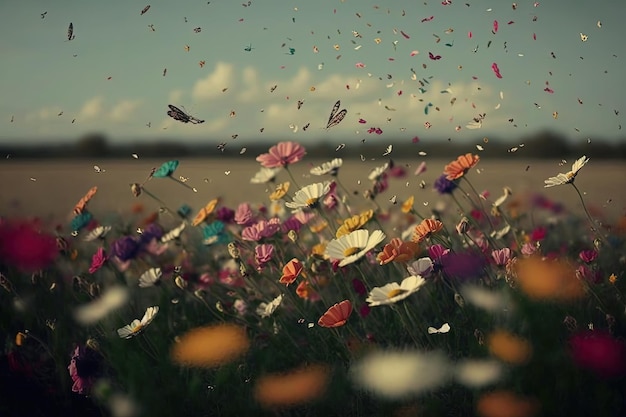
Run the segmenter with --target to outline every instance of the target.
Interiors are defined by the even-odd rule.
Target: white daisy
[[[512,191],[510,187],[504,187],[503,190],[503,195],[494,201],[493,205],[494,209],[499,207],[507,200],[510,195],[512,195]]]
[[[150,268],[142,274],[139,278],[139,287],[144,288],[151,287],[158,284],[162,276],[162,272],[160,268]]]
[[[129,292],[126,286],[117,285],[109,288],[98,298],[96,300],[80,306],[74,311],[74,317],[81,325],[93,325],[105,317],[111,312],[121,307],[126,304],[129,298]]]
[[[371,290],[366,300],[366,301],[370,307],[375,306],[393,304],[406,298],[420,289],[426,282],[423,277],[416,275],[405,278],[400,284],[393,282],[380,287],[376,287]]]
[[[267,168],[263,167],[257,172],[253,178],[251,178],[250,182],[256,184],[263,184],[274,180],[278,172],[282,170],[282,167],[278,168]]]
[[[572,166],[572,170],[564,174],[560,173],[555,177],[551,177],[544,181],[545,185],[545,188],[566,184],[573,183],[576,176],[578,172],[589,160],[586,156],[582,156],[582,157],[575,161]]]
[[[130,324],[118,329],[117,332],[120,338],[129,339],[136,336],[142,332],[144,328],[150,324],[154,319],[159,310],[158,306],[147,307],[145,314],[141,320],[135,319]]]
[[[360,229],[332,240],[326,245],[325,255],[331,259],[340,260],[339,266],[342,267],[352,263],[363,257],[368,252],[373,249],[387,237],[380,229],[375,231],[370,234],[368,230]]]
[[[368,176],[368,179],[372,181],[378,181],[383,174],[389,167],[389,163],[388,162],[383,165],[384,166],[378,167],[373,169]]]
[[[111,226],[98,226],[91,231],[84,237],[84,241],[88,242],[93,241],[100,238],[104,238],[109,231],[111,230]]]
[[[183,223],[177,227],[171,230],[167,233],[162,236],[161,238],[161,242],[163,243],[167,243],[175,239],[178,239],[185,228],[186,224],[184,221]]]
[[[257,314],[264,318],[271,316],[281,303],[283,299],[283,295],[281,294],[269,303],[264,302],[260,303],[256,310]]]
[[[396,399],[416,394],[436,388],[446,383],[451,373],[451,367],[445,355],[440,352],[429,352],[425,353],[419,352],[382,351],[369,354],[351,367],[350,372],[353,381],[358,385],[377,395],[391,399]]]
[[[321,198],[327,194],[330,190],[330,182],[318,183],[311,184],[302,188],[295,193],[292,202],[286,202],[285,205],[289,208],[293,209],[306,208],[311,208],[316,206]]]
[[[333,176],[336,176],[339,170],[343,163],[343,160],[340,158],[336,158],[331,161],[325,162],[321,165],[313,168],[310,170],[310,174],[318,176],[329,174]]]

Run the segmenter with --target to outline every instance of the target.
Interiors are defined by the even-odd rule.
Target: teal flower
[[[172,160],[162,164],[158,169],[154,172],[153,177],[158,178],[164,178],[169,177],[174,173],[177,168],[179,164],[179,160]]]
[[[72,220],[70,225],[72,232],[76,233],[89,224],[93,217],[91,213],[87,211],[83,211],[83,212],[75,216]]]
[[[207,245],[218,244],[222,244],[229,243],[230,239],[227,235],[222,233],[225,226],[223,222],[217,220],[209,224],[203,226],[203,244]]]

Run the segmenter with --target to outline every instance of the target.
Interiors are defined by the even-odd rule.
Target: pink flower
[[[534,229],[531,234],[531,240],[537,242],[535,241],[540,241],[544,239],[546,235],[547,232],[545,228],[540,226]]]
[[[241,203],[237,208],[235,212],[234,219],[237,224],[242,225],[249,225],[252,220],[253,214],[250,205],[247,203]]]
[[[511,257],[511,250],[508,248],[505,248],[501,249],[492,250],[491,255],[497,266],[504,266],[510,261]]]
[[[607,333],[600,331],[594,331],[576,334],[570,340],[571,353],[574,361],[578,366],[588,369],[602,377],[607,378],[623,376],[626,372],[626,348],[623,342],[615,339]]]
[[[287,141],[285,142],[280,142],[269,149],[269,153],[259,155],[256,159],[263,167],[270,168],[284,167],[290,164],[296,163],[302,159],[306,153],[305,148],[295,142]]]
[[[103,266],[107,259],[106,253],[102,247],[100,247],[93,255],[91,265],[89,269],[89,273],[92,274],[96,272],[98,270]]]
[[[522,245],[521,252],[524,256],[529,256],[535,253],[538,249],[536,245],[532,243],[528,242]]]
[[[152,238],[148,243],[144,244],[143,249],[146,252],[154,256],[159,256],[165,252],[168,248],[168,244],[161,244],[156,238]]]
[[[255,247],[255,259],[258,265],[262,266],[271,260],[274,253],[274,246],[270,244],[260,244]]]
[[[594,261],[597,257],[598,256],[598,252],[594,250],[583,250],[579,253],[579,257],[583,262],[588,263],[590,263]]]
[[[52,264],[59,252],[55,237],[47,234],[41,233],[36,224],[21,221],[15,222],[8,221],[0,224],[0,260],[21,270],[28,271],[33,271],[45,268]]]

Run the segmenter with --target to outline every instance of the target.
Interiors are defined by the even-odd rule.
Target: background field
[[[5,160],[0,167],[0,215],[38,216],[53,220],[68,219],[74,205],[91,186],[98,185],[98,193],[90,204],[90,209],[96,217],[112,211],[128,212],[134,203],[142,202],[148,211],[157,209],[159,204],[144,195],[134,199],[128,184],[143,181],[153,167],[157,167],[166,160],[131,159],[125,160],[95,160],[15,161]],[[153,179],[146,184],[147,189],[164,201],[172,209],[176,210],[185,202],[195,211],[211,199],[219,197],[223,203],[233,208],[241,202],[268,203],[266,185],[249,183],[260,165],[248,157],[244,162],[233,159],[183,159],[174,175],[189,178],[187,184],[199,190],[195,193],[168,179]],[[469,177],[477,191],[490,190],[492,200],[500,195],[504,186],[512,187],[515,197],[527,198],[534,193],[541,193],[553,200],[563,203],[567,210],[582,213],[582,207],[574,190],[570,186],[544,189],[542,180],[570,169],[572,161],[560,167],[558,160],[520,160],[482,160]],[[576,182],[595,216],[603,215],[612,224],[626,210],[626,167],[622,161],[592,160],[578,175]],[[438,202],[444,200],[432,188],[432,181],[439,176],[448,160],[427,158],[427,171],[419,176],[412,175],[420,160],[394,160],[395,164],[407,167],[407,178],[391,179],[389,189],[377,199],[382,208],[392,207],[390,200],[395,194],[399,204],[410,195],[415,195],[416,206],[425,214]],[[369,205],[361,196],[370,184],[366,177],[371,169],[384,163],[384,159],[360,161],[359,157],[345,160],[339,177],[345,187],[359,195],[351,197],[351,203],[356,206]],[[307,158],[293,166],[292,171],[300,187],[328,177],[313,177],[308,174],[309,168],[325,161]],[[290,179],[285,171],[278,175],[279,182]],[[106,172],[96,173],[93,166],[97,164]],[[418,186],[422,180],[427,183],[423,189]]]

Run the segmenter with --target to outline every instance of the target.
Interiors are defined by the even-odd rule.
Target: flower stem
[[[599,231],[596,227],[594,222],[587,208],[586,207],[583,197],[581,193],[573,181],[569,184],[571,184],[577,193],[580,199],[581,203],[591,227],[591,229],[594,233],[597,236],[606,243],[608,244],[609,243],[606,239]]]

